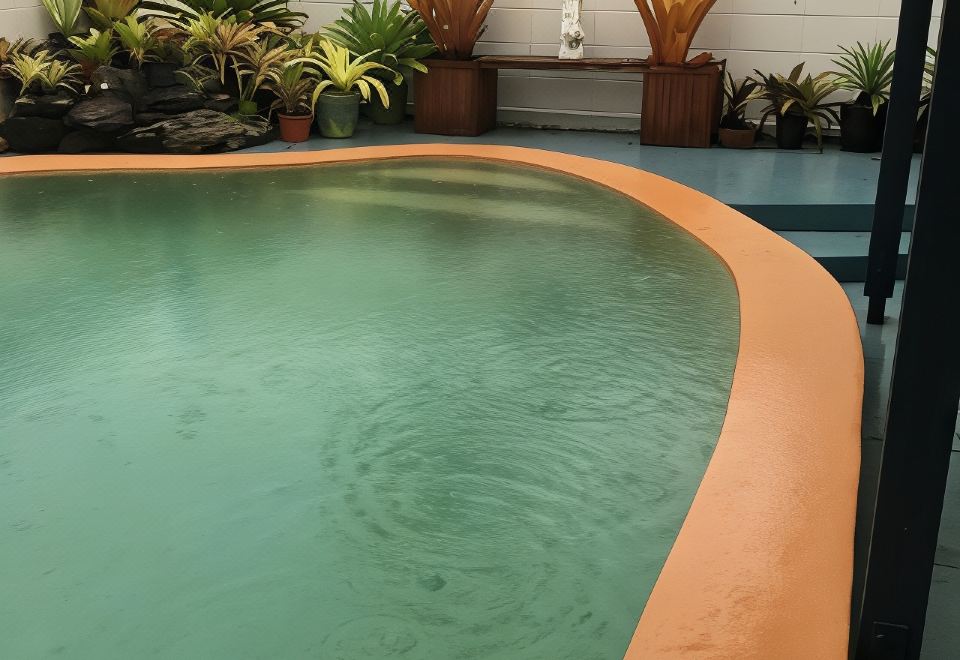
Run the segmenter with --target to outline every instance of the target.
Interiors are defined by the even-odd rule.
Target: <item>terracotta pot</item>
[[[282,141],[293,143],[305,142],[309,137],[313,119],[313,115],[290,115],[278,113],[280,133]]]
[[[754,147],[756,135],[756,130],[752,128],[740,129],[735,129],[719,128],[719,140],[722,146],[726,148],[739,149],[749,149]]]

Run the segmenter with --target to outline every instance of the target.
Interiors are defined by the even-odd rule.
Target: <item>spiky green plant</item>
[[[284,31],[289,31],[301,27],[306,19],[306,14],[291,10],[288,5],[288,0],[147,0],[141,4],[146,11],[166,17],[183,17],[194,20],[205,13],[224,18],[232,18],[238,23],[253,23],[257,25],[264,25]]]
[[[155,35],[157,28],[155,19],[149,18],[141,22],[136,17],[131,15],[122,20],[117,21],[114,25],[122,50],[128,54],[131,63],[136,65],[139,70],[146,61],[156,61],[160,59],[155,51],[158,47],[157,39]]]
[[[762,90],[761,98],[768,100],[768,105],[764,108],[758,131],[762,129],[770,115],[784,115],[791,113],[802,115],[814,126],[818,147],[822,152],[823,142],[823,130],[832,120],[839,125],[840,118],[835,108],[840,104],[835,102],[827,102],[827,98],[839,89],[832,73],[825,72],[815,77],[809,74],[802,78],[804,63],[799,63],[787,77],[777,74],[766,75],[756,70]]]
[[[36,53],[39,49],[34,40],[30,39],[19,38],[13,42],[8,41],[6,38],[0,37],[0,79],[13,77],[2,69],[3,65],[11,62],[13,58],[21,54],[32,55]]]
[[[889,99],[889,92],[893,77],[895,51],[889,49],[890,41],[876,43],[868,47],[859,42],[852,48],[840,47],[845,54],[832,62],[841,69],[835,73],[840,88],[856,92],[858,96],[857,102],[872,106],[874,116],[878,113],[881,105]]]
[[[44,6],[58,31],[66,37],[69,38],[77,34],[81,31],[78,25],[78,21],[82,5],[82,0],[42,0]]]
[[[46,49],[32,54],[21,52],[10,57],[9,61],[0,66],[3,72],[20,82],[21,86],[19,93],[22,95],[37,87],[44,91],[51,92],[62,89],[75,93],[79,93],[80,81],[78,74],[80,66],[73,64],[67,64],[58,60]]]
[[[69,41],[76,47],[66,52],[88,70],[101,66],[110,64],[113,58],[119,51],[114,42],[114,35],[112,30],[101,31],[91,27],[90,34],[84,37],[78,36],[70,36]]]
[[[399,0],[390,4],[388,0],[373,0],[370,10],[358,0],[354,0],[353,5],[344,9],[341,17],[323,29],[323,36],[334,42],[347,48],[355,55],[371,54],[368,61],[375,62],[401,73],[411,70],[426,72],[427,68],[419,61],[437,51],[436,47],[428,37],[426,24],[418,13],[413,11],[404,11]]]
[[[763,98],[763,90],[759,82],[749,77],[739,80],[734,79],[729,70],[726,75],[723,92],[724,96],[724,111],[720,124],[722,128],[741,130],[752,127],[745,121],[745,115],[749,102]]]
[[[327,77],[317,85],[312,94],[312,105],[316,105],[320,95],[329,88],[344,94],[356,89],[364,100],[369,100],[373,91],[377,93],[384,106],[389,108],[389,97],[382,81],[370,74],[381,71],[391,71],[379,63],[366,61],[370,53],[354,57],[346,47],[334,43],[326,38],[319,41],[319,51],[306,56],[293,59],[294,63],[304,62],[310,66],[314,66]],[[402,77],[394,71],[393,82],[398,85]]]
[[[115,22],[122,20],[132,15],[139,5],[139,0],[92,0],[93,6],[84,8],[85,13],[87,14],[93,24],[102,30],[106,30],[111,28]]]

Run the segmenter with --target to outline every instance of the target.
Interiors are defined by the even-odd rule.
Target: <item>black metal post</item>
[[[914,660],[919,658],[960,393],[960,308],[956,297],[960,284],[960,259],[956,258],[960,240],[957,206],[960,196],[955,176],[956,117],[960,115],[960,0],[946,0],[942,20],[939,55],[917,202],[917,208],[894,368],[876,507],[856,652],[857,660],[898,659]]]
[[[865,295],[869,297],[868,324],[883,324],[886,300],[893,295],[907,193],[919,102],[923,81],[923,73],[932,9],[932,0],[910,0],[902,3],[899,24],[893,80],[883,144],[883,152],[874,212],[874,223],[870,241]]]

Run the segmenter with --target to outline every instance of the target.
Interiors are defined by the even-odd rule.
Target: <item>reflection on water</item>
[[[0,179],[0,596],[0,656],[7,658],[414,658],[588,659],[621,657],[719,434],[735,358],[739,324],[735,289],[723,266],[694,240],[632,201],[580,181],[534,170],[464,161],[415,161],[264,171],[49,176]]]

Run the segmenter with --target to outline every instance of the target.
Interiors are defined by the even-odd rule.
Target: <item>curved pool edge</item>
[[[516,147],[476,145],[405,145],[302,152],[170,156],[140,155],[19,156],[0,159],[0,175],[76,171],[207,169],[304,165],[411,157],[462,157],[518,163],[571,174],[634,198],[674,222],[715,252],[731,272],[739,293],[741,322],[739,348],[727,412],[717,445],[685,520],[644,609],[626,656],[630,660],[653,658],[845,658],[847,652],[853,560],[853,542],[860,455],[860,415],[863,386],[863,362],[857,322],[843,290],[811,257],[775,234],[718,201],[675,182],[623,165],[577,156]]]

